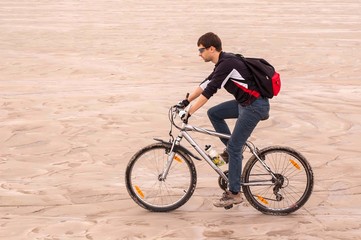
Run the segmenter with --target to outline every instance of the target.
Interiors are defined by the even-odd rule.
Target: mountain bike
[[[166,141],[159,139],[154,139],[156,142],[139,150],[130,160],[126,169],[125,179],[127,191],[132,199],[140,206],[150,211],[159,212],[165,212],[174,210],[185,204],[191,197],[196,187],[197,179],[196,167],[193,160],[198,161],[205,160],[218,175],[218,185],[223,190],[228,189],[228,171],[224,171],[214,163],[205,150],[191,137],[190,133],[195,132],[209,135],[214,137],[230,139],[230,135],[220,133],[191,125],[186,120],[176,123],[180,109],[173,105],[169,110],[169,118],[171,125],[169,133],[170,139]],[[242,151],[248,149],[252,155],[245,165],[241,179],[241,186],[243,194],[249,203],[256,209],[264,214],[279,215],[286,215],[296,211],[304,205],[311,195],[313,187],[313,174],[311,166],[303,155],[290,147],[274,146],[258,149],[252,142],[247,141]],[[199,157],[180,144],[182,139],[186,140],[201,157]],[[180,131],[175,139],[172,133],[174,126]],[[229,205],[224,208],[229,210],[234,205]]]

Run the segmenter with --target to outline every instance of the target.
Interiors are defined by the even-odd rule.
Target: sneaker
[[[226,148],[223,152],[223,153],[220,154],[220,155],[227,164],[229,161],[229,155],[227,151],[227,149]]]
[[[235,195],[230,192],[230,191],[227,190],[223,193],[222,198],[221,198],[213,203],[214,206],[217,207],[226,207],[235,204],[239,204],[243,202],[240,191],[239,193]]]

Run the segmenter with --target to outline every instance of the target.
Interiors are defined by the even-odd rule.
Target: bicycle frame
[[[190,135],[188,132],[191,131],[209,135],[215,137],[230,139],[231,136],[227,134],[224,134],[198,127],[193,126],[183,122],[181,128],[180,126],[180,131],[176,139],[172,141],[172,146],[170,150],[167,163],[165,167],[164,171],[160,177],[160,179],[165,179],[168,173],[174,158],[175,154],[173,150],[175,145],[180,145],[180,141],[182,140],[183,136],[189,143],[202,157],[219,175],[224,180],[228,183],[228,178],[220,168],[216,165],[213,162],[208,155],[196,142]],[[257,152],[258,150],[253,146],[247,142],[245,144],[250,151],[258,160],[267,171],[272,177],[269,183],[264,183],[267,181],[257,181],[246,183],[241,183],[241,185],[253,186],[268,185],[275,185],[272,181],[277,179],[273,172],[262,159],[258,156]]]

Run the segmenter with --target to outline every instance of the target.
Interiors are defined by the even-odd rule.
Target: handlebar
[[[170,107],[168,117],[169,115],[169,119],[172,125],[176,127],[177,129],[181,129],[183,127],[178,126],[175,122],[175,120],[177,117],[181,118],[180,114],[183,112],[187,115],[182,120],[183,124],[187,124],[188,122],[188,112],[184,109],[186,108],[181,108],[176,105]]]
[[[174,121],[177,115],[181,118],[182,118],[183,123],[187,124],[189,116],[189,115],[188,111],[185,110],[186,108],[183,103],[183,106],[180,101],[179,103],[171,107],[169,111],[171,113],[172,117],[170,119],[171,123],[178,128],[175,124]],[[188,94],[187,92],[185,100],[186,99],[187,100],[189,96],[189,92]],[[181,114],[183,115],[184,113],[184,116],[180,116]]]

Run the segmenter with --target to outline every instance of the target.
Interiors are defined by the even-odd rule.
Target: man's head
[[[215,34],[211,32],[208,32],[200,37],[197,43],[197,44],[199,48],[199,55],[203,58],[205,62],[207,62],[211,61],[215,63],[218,61],[219,55],[219,54],[222,50],[222,43],[219,37]]]

